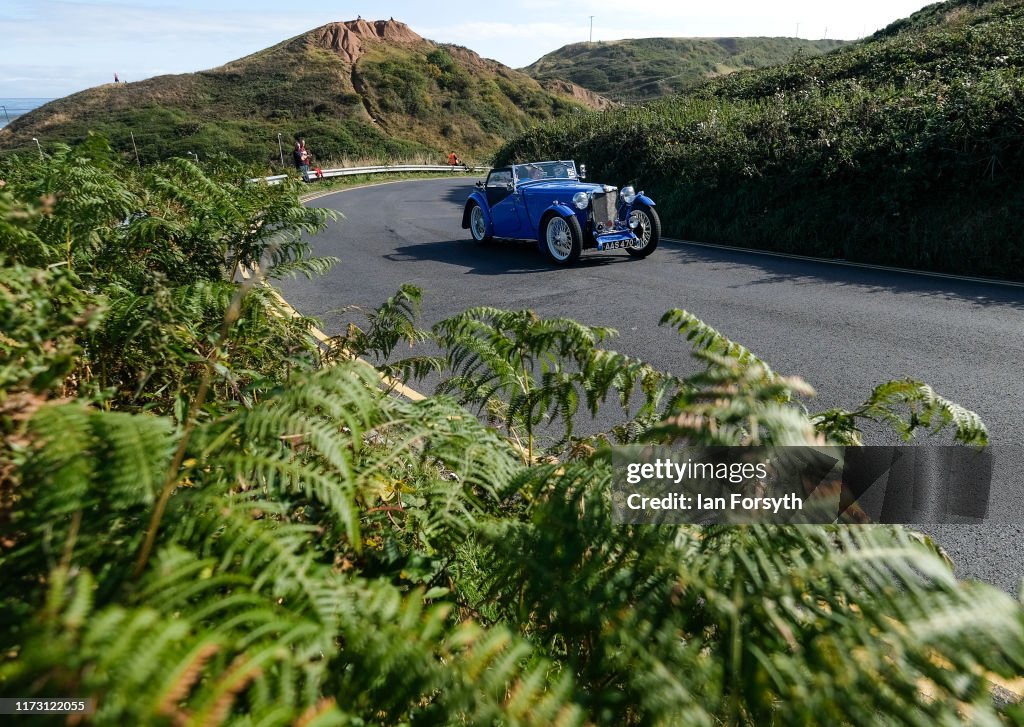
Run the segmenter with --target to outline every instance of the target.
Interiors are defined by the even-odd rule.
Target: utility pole
[[[282,134],[278,131],[277,136],[279,144],[280,162],[283,167],[284,164],[283,148],[282,141]]]
[[[796,24],[796,33],[795,37],[799,38],[799,28],[800,24],[798,21]]]
[[[9,124],[10,123],[10,119],[5,105],[2,105],[3,111],[4,109],[4,114],[6,119],[6,123]]]
[[[593,41],[593,20],[595,16],[591,15],[590,17],[589,15],[590,21],[590,33],[589,42],[592,43]]]
[[[136,158],[137,164],[141,168],[141,164],[134,136],[132,131],[130,131],[130,134]]]
[[[38,151],[41,159],[44,155],[40,143],[37,138],[33,137],[32,140],[36,143]]]

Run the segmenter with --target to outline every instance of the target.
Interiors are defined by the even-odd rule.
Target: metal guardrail
[[[255,183],[264,182],[269,185],[275,185],[281,183],[288,178],[288,174],[280,174],[282,175],[277,175],[247,179],[247,183]]]
[[[303,175],[304,181],[311,182],[327,178],[368,174],[406,172],[452,172],[487,171],[491,167],[483,166],[476,166],[458,165],[454,166],[446,165],[406,165],[351,167],[335,169],[322,169],[319,175],[312,169]]]

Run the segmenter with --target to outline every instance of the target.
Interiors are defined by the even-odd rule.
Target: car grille
[[[602,229],[609,226],[609,222],[615,219],[617,212],[617,204],[618,194],[616,190],[609,192],[596,192],[592,194],[591,207],[595,229]]]

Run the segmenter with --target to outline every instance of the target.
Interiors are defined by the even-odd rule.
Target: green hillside
[[[143,163],[193,152],[205,157],[220,150],[247,162],[279,160],[278,133],[282,135],[286,160],[291,138],[304,135],[321,160],[353,156],[441,156],[454,147],[464,158],[484,158],[506,138],[536,122],[608,104],[593,94],[565,85],[548,89],[527,76],[458,46],[442,45],[423,39],[399,21],[355,21],[327,25],[209,71],[155,78],[135,83],[103,85],[51,102],[0,130],[0,149],[24,148],[34,150],[33,136],[45,143],[82,140],[90,130],[104,134],[121,151],[134,159],[132,133]]]
[[[685,238],[959,273],[1024,279],[1024,250],[1018,233],[1024,202],[1018,190],[1024,167],[1024,114],[1024,1],[952,2],[932,6],[866,40],[826,55],[713,80],[678,98],[547,124],[508,143],[498,159],[563,156],[590,163],[594,179],[635,180],[657,199],[667,234]]]
[[[680,92],[712,77],[784,63],[798,55],[815,56],[844,45],[844,40],[806,40],[794,38],[742,37],[738,38],[649,38],[567,45],[544,56],[523,70],[538,79],[565,79],[615,100],[624,102],[651,99]]]

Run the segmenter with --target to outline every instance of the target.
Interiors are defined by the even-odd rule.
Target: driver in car
[[[522,169],[523,173],[523,178],[532,180],[543,179],[544,175],[543,170],[533,164],[524,166]]]

